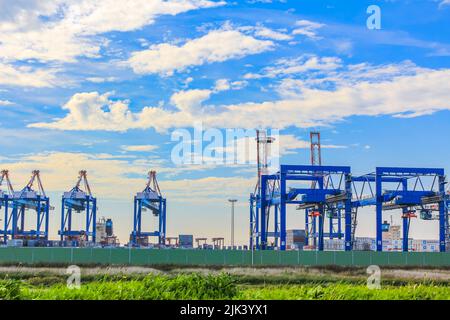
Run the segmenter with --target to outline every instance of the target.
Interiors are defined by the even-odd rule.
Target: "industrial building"
[[[97,221],[96,226],[96,243],[97,243],[104,247],[115,247],[119,245],[118,241],[117,236],[114,235],[113,228],[113,222],[111,219],[107,219],[103,217]]]

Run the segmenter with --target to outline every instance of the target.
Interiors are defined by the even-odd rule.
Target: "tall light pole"
[[[234,212],[235,202],[237,202],[237,199],[229,199],[228,201],[230,202],[232,206],[231,207],[231,246],[234,247]]]

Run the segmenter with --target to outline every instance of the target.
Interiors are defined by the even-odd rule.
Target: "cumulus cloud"
[[[248,55],[260,53],[274,48],[274,43],[269,40],[260,40],[236,30],[225,28],[217,30],[213,30],[201,37],[190,40],[181,45],[165,43],[154,45],[146,50],[133,52],[128,61],[128,63],[136,74],[159,74],[167,76],[171,75],[176,71],[182,71],[192,66],[196,66],[240,58]]]
[[[10,1],[2,0],[0,4],[2,11],[0,15],[0,57],[9,60],[15,60],[36,59],[42,61],[74,61],[77,56],[95,57],[99,55],[101,47],[109,43],[104,38],[96,36],[113,31],[131,31],[153,23],[156,18],[161,15],[175,15],[191,10],[214,7],[224,5],[225,1],[193,0],[136,0],[126,1],[104,0],[95,1],[85,0],[78,1],[68,0],[36,1]]]
[[[376,67],[367,65],[351,66],[340,72],[332,70],[324,74],[318,74],[313,85],[305,83],[304,79],[288,79],[298,82],[284,88],[285,92],[279,100],[260,102],[248,102],[226,105],[206,105],[206,101],[214,94],[213,90],[203,89],[182,91],[172,95],[171,102],[177,110],[169,110],[163,106],[155,107],[145,107],[139,112],[132,112],[128,106],[129,101],[111,100],[107,94],[91,93],[80,93],[73,96],[63,107],[69,113],[63,118],[47,123],[36,123],[29,126],[65,130],[101,130],[124,131],[130,129],[154,128],[162,132],[171,128],[184,127],[191,127],[195,122],[202,121],[204,126],[221,128],[230,126],[230,118],[234,127],[246,128],[269,127],[282,129],[290,126],[305,127],[330,124],[348,117],[356,115],[376,116],[381,115],[388,115],[412,117],[450,109],[450,92],[447,87],[450,80],[450,69],[432,70],[415,67],[407,64],[395,67],[387,65]],[[365,72],[370,71],[371,79]],[[297,83],[300,89],[294,87]]]
[[[131,160],[108,154],[94,154],[63,152],[45,152],[47,153],[29,154],[17,159],[10,163],[4,162],[2,169],[9,169],[13,186],[17,189],[21,188],[29,179],[31,170],[40,169],[45,191],[50,192],[61,192],[65,191],[73,186],[80,169],[87,169],[89,180],[93,192],[98,198],[121,199],[131,199],[133,194],[143,189],[145,185],[148,170],[155,170],[161,174],[166,174],[179,169],[163,166],[158,160],[146,159],[139,159]],[[254,179],[238,177],[212,177],[207,178],[174,180],[164,179],[159,180],[161,189],[168,198],[191,202],[200,201],[206,201],[217,198],[222,198],[226,193],[248,194],[254,183]],[[223,186],[223,188],[217,188],[217,184]],[[187,194],[186,190],[193,190]]]
[[[206,89],[194,89],[192,90],[180,91],[172,95],[170,100],[173,105],[176,106],[179,111],[187,113],[192,114],[198,113],[202,108],[202,102],[203,102],[209,99],[212,93],[212,90]]]
[[[95,91],[90,93],[77,93],[62,107],[69,112],[68,116],[53,123],[49,124],[35,124],[30,126],[37,127],[44,127],[57,129],[65,126],[74,130],[87,130],[87,127],[91,127],[91,130],[125,131],[136,121],[137,117],[129,110],[127,101],[115,101],[109,100],[110,93],[100,94]],[[88,125],[81,125],[82,121],[87,121]]]

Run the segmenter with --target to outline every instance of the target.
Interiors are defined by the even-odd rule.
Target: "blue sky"
[[[44,185],[56,208],[51,217],[52,236],[56,237],[61,192],[72,187],[80,169],[87,169],[93,191],[99,197],[100,215],[113,218],[121,241],[126,242],[132,223],[132,195],[144,187],[146,171],[157,169],[162,191],[168,199],[168,235],[187,233],[209,237],[229,235],[229,214],[228,197],[238,197],[236,236],[239,243],[246,243],[248,231],[248,195],[256,183],[254,165],[176,166],[171,160],[171,152],[176,143],[170,139],[174,130],[191,128],[195,121],[201,121],[205,128],[245,128],[272,128],[280,130],[281,163],[309,163],[308,133],[312,128],[322,131],[324,164],[350,165],[355,173],[369,173],[377,166],[425,166],[450,168],[446,126],[450,119],[450,7],[449,1],[293,1],[215,1],[211,0],[129,1],[127,5],[108,0],[96,1],[19,1],[13,2],[0,0],[0,156],[1,166],[10,170],[13,184],[18,190],[25,184],[32,169],[41,169]],[[437,238],[436,222],[414,221],[410,233],[415,238]],[[381,8],[381,30],[369,30],[366,25],[368,6],[374,4]],[[369,209],[361,218],[358,235],[374,235],[374,214]],[[302,228],[303,215],[290,209],[288,220],[289,228]]]

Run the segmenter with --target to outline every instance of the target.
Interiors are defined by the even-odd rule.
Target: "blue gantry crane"
[[[61,225],[58,233],[60,236],[61,240],[89,241],[96,242],[96,225],[97,203],[97,199],[93,197],[87,177],[87,170],[80,170],[76,185],[69,191],[64,193],[62,197],[61,214]],[[85,225],[83,230],[73,230],[73,213],[78,214],[84,214],[85,218]]]
[[[148,245],[148,237],[158,237],[158,244],[164,244],[166,232],[166,199],[162,196],[156,176],[156,171],[150,171],[148,174],[148,180],[145,188],[142,192],[138,192],[134,198],[133,230],[131,236],[131,241],[134,246]],[[158,221],[158,229],[155,231],[142,231],[142,221],[143,219],[142,212],[148,210],[152,212],[153,216],[157,217]]]
[[[8,226],[7,225],[8,218],[9,214],[9,210],[11,209],[12,205],[12,201],[14,193],[14,190],[9,178],[9,170],[2,170],[0,174],[0,209],[3,208],[4,210],[4,224],[5,222],[4,228],[2,232],[5,244],[7,241],[8,235],[6,231]],[[2,187],[6,182],[6,188],[4,191]]]
[[[324,237],[345,237],[345,250],[351,250],[351,178],[350,167],[342,166],[290,165],[281,165],[279,171],[274,174],[261,175],[259,192],[250,195],[250,248],[254,246],[258,249],[268,249],[268,238],[274,238],[273,244],[281,250],[286,250],[286,204],[296,204],[301,209],[305,209],[307,217],[311,211],[317,218],[318,222],[317,231],[313,236],[318,242],[317,250],[324,250]],[[339,210],[344,210],[344,235],[332,232],[327,234],[323,230],[327,211],[333,214]],[[303,187],[289,187],[288,182],[299,182],[308,183]],[[273,229],[269,224],[271,209],[273,207],[274,223]]]
[[[8,182],[8,190],[13,193],[11,198],[8,194],[8,201],[6,201],[6,205],[10,204],[11,210],[5,207],[5,217],[3,235],[6,242],[9,235],[13,239],[48,240],[49,214],[50,207],[49,200],[45,193],[40,177],[40,173],[38,170],[34,170],[30,180],[26,186],[21,191],[15,192],[12,189],[10,182]],[[27,211],[34,211],[36,214],[36,229],[26,230],[26,215],[28,215]],[[9,181],[7,171],[5,175],[7,181]],[[36,182],[37,184],[37,190],[33,189]],[[28,223],[28,225],[33,225],[33,223]]]
[[[383,220],[383,211],[400,209],[402,213],[402,250],[406,252],[409,248],[409,232],[411,223],[411,219],[418,217],[418,211],[422,220],[439,220],[439,245],[441,253],[446,250],[446,244],[449,240],[448,210],[448,206],[446,201],[447,197],[445,191],[445,180],[444,169],[438,168],[411,168],[377,167],[374,173],[352,178],[355,197],[352,202],[352,207],[356,209],[361,207],[370,206],[375,206],[376,210],[376,251],[383,251],[383,231],[385,230]],[[368,190],[371,193],[364,195],[364,190]],[[356,183],[362,183],[361,187],[356,187]],[[432,213],[437,211],[437,216]],[[423,181],[428,178],[427,182]]]
[[[447,251],[450,250],[450,186],[447,185],[447,190],[445,193],[445,197],[446,201],[444,202],[445,206],[444,218],[445,224],[445,231],[444,229],[445,237],[445,248]]]
[[[362,207],[373,206],[377,209],[374,224],[376,228],[376,251],[383,251],[383,233],[388,225],[383,220],[383,211],[400,209],[403,228],[402,235],[402,250],[409,251],[409,232],[412,219],[417,218],[424,220],[439,220],[439,248],[442,253],[448,248],[450,240],[449,210],[450,204],[450,194],[445,192],[445,180],[444,169],[434,168],[407,168],[377,167],[374,173],[361,176],[352,176],[350,167],[303,165],[281,165],[278,173],[261,175],[259,185],[255,193],[250,194],[250,248],[271,249],[267,238],[273,238],[272,246],[277,247],[281,250],[286,250],[286,204],[298,204],[297,209],[305,209],[305,228],[310,234],[310,238],[317,246],[318,250],[324,250],[324,238],[345,238],[345,251],[352,250],[355,239],[358,209]],[[330,221],[329,232],[324,231],[325,218],[336,219],[337,225]],[[287,182],[306,182],[305,187],[287,187]],[[273,228],[269,220],[269,216],[273,216]]]

